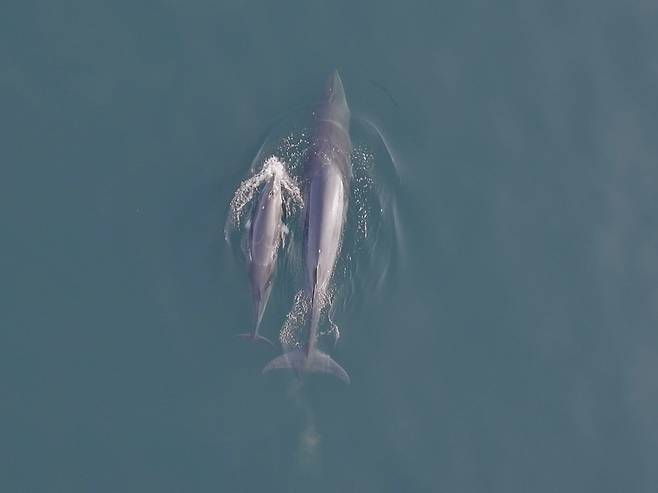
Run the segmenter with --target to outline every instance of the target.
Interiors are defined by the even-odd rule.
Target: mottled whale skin
[[[240,334],[240,337],[246,338],[256,341],[263,341],[275,346],[271,341],[259,333],[259,328],[271,293],[278,255],[278,251],[284,226],[283,221],[284,208],[280,178],[277,173],[273,173],[271,177],[266,182],[252,211],[251,224],[249,232],[248,252],[249,274],[254,311],[254,328],[252,333]]]
[[[305,278],[305,294],[311,302],[311,317],[305,348],[289,351],[271,361],[262,371],[281,368],[290,368],[304,372],[318,372],[331,374],[348,383],[350,379],[346,371],[328,355],[318,348],[319,322],[322,308],[328,297],[328,291],[340,251],[348,204],[351,169],[350,157],[352,146],[349,134],[350,112],[339,73],[335,71],[329,76],[322,101],[313,113],[313,126],[310,155],[304,166],[305,184],[304,266]]]

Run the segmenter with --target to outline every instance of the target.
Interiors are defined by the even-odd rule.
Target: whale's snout
[[[336,106],[343,106],[347,107],[347,103],[343,83],[337,70],[334,70],[329,76],[326,83],[325,96],[327,101]]]

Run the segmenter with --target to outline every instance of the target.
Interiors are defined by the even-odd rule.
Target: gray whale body
[[[334,71],[329,77],[322,100],[314,112],[310,154],[304,166],[305,183],[304,206],[305,211],[304,234],[304,258],[305,294],[311,305],[310,323],[305,348],[291,350],[274,359],[265,366],[264,372],[274,369],[288,368],[303,372],[317,372],[331,374],[349,384],[350,378],[346,371],[328,355],[318,348],[319,322],[322,309],[328,297],[328,292],[341,246],[348,205],[351,170],[350,157],[352,146],[349,134],[350,112],[345,96],[343,85],[338,72]]]
[[[265,184],[253,209],[249,233],[248,252],[249,274],[254,312],[254,328],[252,333],[241,334],[238,336],[255,341],[263,341],[275,346],[270,340],[259,333],[260,324],[271,293],[283,226],[283,200],[280,179],[278,175],[272,174]]]

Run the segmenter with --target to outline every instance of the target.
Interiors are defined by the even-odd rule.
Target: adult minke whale
[[[329,77],[322,100],[314,112],[309,156],[304,165],[305,184],[304,201],[304,256],[305,294],[310,303],[310,324],[304,347],[293,349],[274,359],[265,366],[264,372],[274,369],[289,368],[304,372],[319,372],[331,374],[348,383],[350,379],[346,371],[328,355],[318,348],[320,315],[329,298],[329,287],[340,251],[348,204],[351,169],[350,157],[352,146],[349,134],[350,113],[341,79],[335,70]]]

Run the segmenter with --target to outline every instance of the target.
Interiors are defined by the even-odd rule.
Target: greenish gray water
[[[0,126],[2,138],[2,306],[0,322],[0,490],[8,492],[268,491],[653,492],[658,484],[655,459],[658,454],[658,213],[656,208],[658,107],[658,10],[652,2],[447,2],[432,4],[321,2],[276,3],[78,1],[4,2],[0,19]],[[329,70],[339,68],[353,112],[380,128],[398,168],[396,268],[380,291],[354,293],[339,316],[343,337],[332,354],[352,374],[351,386],[317,377],[300,386],[283,375],[261,378],[260,367],[274,355],[266,348],[247,347],[232,336],[251,326],[247,275],[225,246],[222,230],[230,196],[277,121],[314,101]],[[284,295],[272,299],[268,312],[270,332],[290,306]]]

